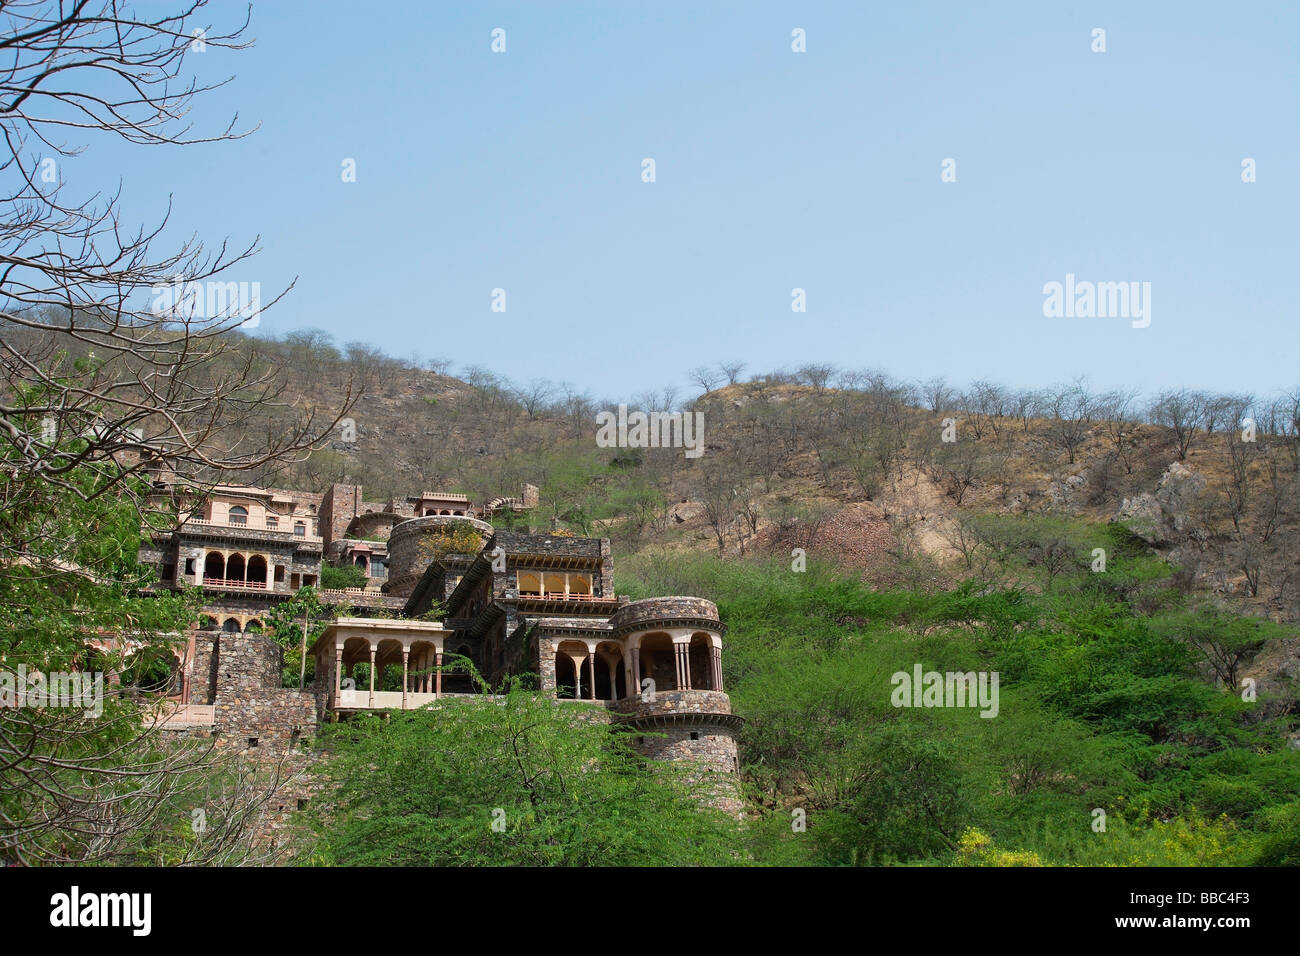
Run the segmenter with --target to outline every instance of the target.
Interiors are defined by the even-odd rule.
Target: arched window
[[[709,690],[716,690],[715,658],[713,647],[708,634],[697,633],[692,636],[689,646],[688,654],[690,687],[694,689]]]
[[[643,636],[640,646],[640,672],[642,679],[649,678],[654,680],[657,691],[679,690],[675,647],[669,634],[662,632],[657,632]]]
[[[166,695],[176,694],[180,692],[180,665],[174,654],[164,648],[145,648],[129,656],[126,661],[121,677],[121,685],[141,691]]]
[[[230,524],[241,525],[247,525],[248,513],[246,508],[239,506],[234,506],[229,509],[228,519]]]
[[[204,580],[221,581],[225,578],[225,559],[221,552],[215,551],[209,551],[205,558],[204,569]]]
[[[229,618],[223,623],[222,630],[227,633],[239,633],[241,629],[239,621],[234,618]]]
[[[574,699],[576,695],[577,681],[576,671],[574,663],[567,653],[556,653],[555,664],[556,696],[560,699]]]

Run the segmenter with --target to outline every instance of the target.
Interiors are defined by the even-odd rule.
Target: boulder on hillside
[[[1170,545],[1185,536],[1194,535],[1197,530],[1193,511],[1194,505],[1206,488],[1207,479],[1179,462],[1175,462],[1163,473],[1154,493],[1145,493],[1123,500],[1113,519],[1124,524],[1135,534],[1153,545]]]
[[[1080,499],[1087,487],[1087,479],[1083,474],[1068,475],[1064,480],[1053,480],[1049,485],[1047,494],[1056,509],[1066,511],[1070,513],[1078,513]]]

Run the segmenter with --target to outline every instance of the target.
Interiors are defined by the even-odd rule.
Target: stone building
[[[467,659],[491,686],[510,675],[535,674],[539,688],[599,719],[631,729],[635,747],[649,759],[692,762],[703,773],[725,774],[712,802],[736,811],[737,733],[742,721],[733,714],[722,681],[723,626],[714,603],[689,596],[630,601],[615,594],[610,540],[497,529],[487,519],[502,510],[521,511],[537,506],[536,489],[477,508],[466,496],[431,492],[381,503],[364,500],[360,486],[335,484],[318,497],[285,490],[220,486],[201,498],[180,488],[159,488],[181,507],[177,527],[146,542],[139,559],[158,568],[160,588],[204,587],[203,621],[186,636],[170,723],[177,728],[209,727],[218,738],[268,753],[283,752],[322,722],[360,711],[419,708],[435,700],[479,692],[461,661]],[[258,634],[273,604],[291,599],[300,587],[318,584],[325,563],[365,566],[367,588],[320,593],[323,600],[350,607],[311,645],[315,682],[305,691],[281,688],[280,646]]]

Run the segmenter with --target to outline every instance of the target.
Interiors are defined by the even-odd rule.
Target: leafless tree
[[[735,385],[739,381],[739,377],[747,367],[747,363],[738,361],[719,362],[719,368],[722,373],[727,379],[728,385]]]
[[[1030,422],[1039,415],[1044,401],[1044,396],[1039,392],[1031,390],[1016,391],[1011,400],[1011,406],[1022,425],[1022,432],[1028,435]]]
[[[276,862],[273,849],[258,839],[258,830],[273,798],[303,773],[289,752],[253,762],[235,751],[218,751],[211,740],[183,739],[161,728],[154,713],[140,726],[140,712],[132,708],[102,718],[104,740],[117,740],[113,752],[86,751],[86,721],[79,711],[64,709],[0,708],[0,828],[0,861],[23,865],[109,864],[162,865],[255,865]]]
[[[547,381],[534,379],[526,386],[519,386],[512,389],[512,393],[516,399],[522,406],[530,419],[535,419],[543,408],[551,399],[556,391],[554,385]]]
[[[1184,389],[1163,392],[1149,410],[1149,416],[1154,423],[1167,427],[1172,431],[1180,462],[1184,460],[1198,432],[1206,423],[1206,396]]]
[[[699,366],[690,370],[689,375],[689,381],[701,387],[706,395],[710,393],[720,380],[718,371],[707,366]]]
[[[1096,403],[1097,415],[1100,419],[1107,439],[1110,443],[1117,458],[1123,462],[1126,474],[1131,474],[1133,469],[1131,457],[1138,426],[1133,413],[1133,404],[1136,398],[1136,390],[1116,390],[1102,395]]]
[[[189,145],[238,138],[237,117],[211,133],[196,132],[187,117],[193,98],[212,89],[187,76],[186,60],[196,49],[241,49],[244,25],[222,33],[196,20],[206,0],[187,0],[175,14],[142,15],[119,0],[9,3],[0,8],[0,46],[6,54],[0,73],[0,171],[0,389],[0,436],[11,485],[31,476],[81,495],[88,492],[68,476],[87,467],[100,473],[94,495],[121,489],[132,475],[151,468],[200,482],[233,471],[251,472],[299,455],[325,440],[355,399],[351,386],[344,407],[331,416],[283,402],[278,371],[252,345],[229,334],[275,304],[284,291],[263,302],[247,271],[258,241],[234,250],[224,241],[212,252],[193,239],[165,252],[157,249],[171,211],[151,227],[129,228],[118,195],[70,199],[58,164],[99,135],[141,145]]]
[[[224,32],[199,19],[207,0],[181,0],[171,13],[141,13],[125,0],[33,0],[0,4],[0,135],[0,460],[0,498],[9,528],[39,527],[54,495],[86,502],[130,501],[148,518],[156,497],[139,492],[137,477],[165,477],[198,487],[299,460],[326,440],[357,399],[351,381],[337,413],[323,413],[284,400],[281,364],[238,330],[249,327],[288,290],[264,298],[249,265],[259,244],[206,246],[194,239],[162,249],[171,210],[149,226],[130,226],[120,195],[85,191],[78,198],[64,181],[60,163],[106,137],[141,146],[193,146],[246,136],[236,120],[203,133],[187,118],[195,98],[223,84],[201,85],[188,70],[197,52],[243,49],[246,21]],[[136,707],[123,706],[117,728],[86,720],[78,710],[0,709],[0,843],[7,863],[126,862],[141,851],[140,834],[187,823],[189,787],[212,784],[217,766],[205,745],[161,740]],[[236,839],[268,791],[239,783],[208,844],[176,848],[181,862],[235,862]],[[38,560],[48,578],[101,582],[93,569],[67,562],[68,547],[40,548],[9,534],[0,537],[0,579],[19,582]]]
[[[739,492],[736,481],[731,469],[731,463],[723,460],[722,456],[710,455],[707,459],[707,464],[700,464],[701,471],[694,483],[694,497],[701,502],[707,522],[715,537],[719,555],[725,554],[726,536],[736,521]]]
[[[829,382],[836,372],[835,366],[826,364],[807,364],[800,367],[796,373],[800,382],[811,387],[816,394],[822,393],[826,388]]]
[[[947,410],[956,395],[943,378],[935,377],[920,384],[921,393],[930,411],[936,413]]]
[[[1054,443],[1066,452],[1069,464],[1074,464],[1079,447],[1087,440],[1089,433],[1089,420],[1092,414],[1093,398],[1083,382],[1077,382],[1056,387],[1048,394],[1046,402],[1050,417],[1050,435]]]

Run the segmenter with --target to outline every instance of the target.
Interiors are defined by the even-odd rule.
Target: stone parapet
[[[634,601],[619,607],[608,622],[617,636],[651,627],[664,627],[679,624],[686,626],[701,626],[720,634],[726,631],[720,621],[716,604],[705,599],[686,596],[671,596]]]

